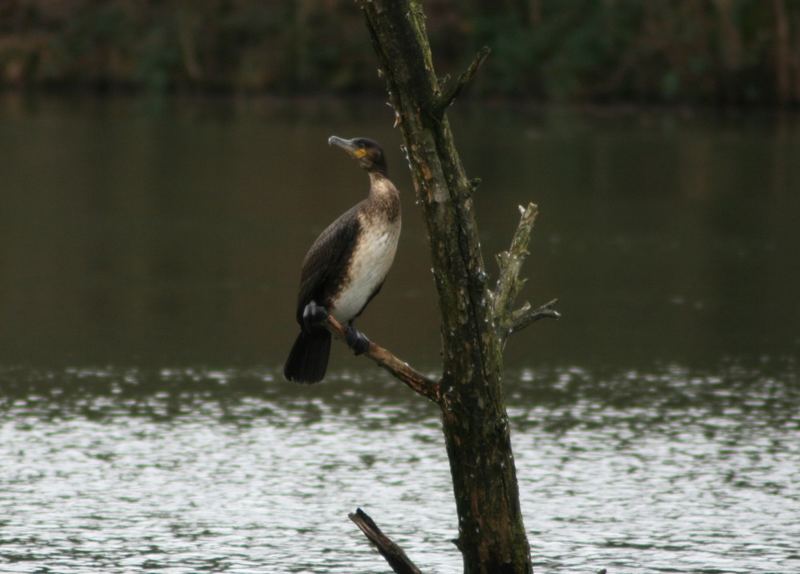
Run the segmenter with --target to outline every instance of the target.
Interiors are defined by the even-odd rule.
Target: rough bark
[[[348,517],[353,521],[387,561],[396,574],[422,574],[421,572],[400,547],[384,534],[370,516],[365,513],[362,509],[358,508],[355,513],[348,514]]]
[[[519,207],[521,218],[508,250],[498,254],[497,259],[499,270],[499,276],[496,287],[492,295],[493,310],[498,329],[503,337],[511,330],[511,323],[514,301],[527,280],[520,277],[521,268],[528,253],[527,248],[530,240],[530,236],[539,208],[531,202],[527,208]]]
[[[455,95],[460,94],[487,54],[482,51],[465,74],[461,75],[452,89],[441,85],[434,71],[420,2],[411,0],[361,0],[362,7],[402,134],[415,188],[427,225],[434,277],[441,314],[443,366],[439,401],[459,520],[459,532],[456,544],[463,554],[465,574],[529,574],[532,570],[529,546],[522,519],[502,383],[502,342],[495,325],[495,316],[480,247],[472,200],[473,183],[468,179],[457,152],[445,110]]]

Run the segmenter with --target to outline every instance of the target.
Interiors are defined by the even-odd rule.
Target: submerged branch
[[[489,55],[492,50],[487,46],[483,46],[478,52],[469,66],[445,92],[440,97],[436,109],[439,116],[444,112],[473,80],[480,67]]]
[[[493,310],[497,325],[502,328],[510,326],[513,303],[515,299],[525,282],[519,275],[526,256],[531,233],[538,211],[537,204],[529,203],[527,207],[519,207],[521,215],[519,224],[513,236],[509,249],[497,255],[497,260],[500,271],[496,287],[493,293]]]
[[[370,340],[368,349],[364,354],[416,392],[434,402],[438,403],[440,398],[440,390],[439,383],[425,376],[387,350]],[[346,336],[345,327],[337,320],[329,314],[326,327],[340,339],[345,340]]]
[[[421,571],[414,565],[401,548],[385,535],[382,532],[373,520],[362,510],[358,508],[355,513],[350,513],[348,516],[359,528],[378,550],[397,574],[421,574]]]
[[[546,318],[557,319],[561,319],[561,313],[553,308],[559,299],[554,299],[532,310],[530,303],[526,303],[519,309],[513,312],[511,316],[511,323],[509,327],[509,334],[517,332],[537,321]]]

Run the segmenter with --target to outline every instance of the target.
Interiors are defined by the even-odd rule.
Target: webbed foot
[[[326,322],[328,318],[328,312],[326,308],[317,304],[313,300],[305,306],[302,317],[304,330],[307,331],[312,331]]]
[[[353,350],[355,355],[361,355],[368,351],[370,346],[370,341],[366,336],[355,328],[352,324],[348,324],[346,328],[346,342],[351,349]]]

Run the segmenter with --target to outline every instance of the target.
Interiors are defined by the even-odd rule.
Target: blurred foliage
[[[725,103],[736,104],[800,103],[800,0],[431,0],[424,2],[439,72],[458,73],[478,47],[486,43],[495,51],[476,89],[488,96],[512,96],[543,100]],[[382,92],[369,39],[356,2],[347,0],[1,0],[0,5],[0,84],[6,87],[125,89],[155,92],[186,91],[267,92],[281,94]]]

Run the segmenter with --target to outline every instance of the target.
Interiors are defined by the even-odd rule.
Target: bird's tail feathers
[[[316,332],[310,333],[301,331],[294,343],[284,367],[284,375],[287,380],[302,383],[315,383],[321,381],[326,373],[331,343],[331,334],[326,330],[322,329]]]

